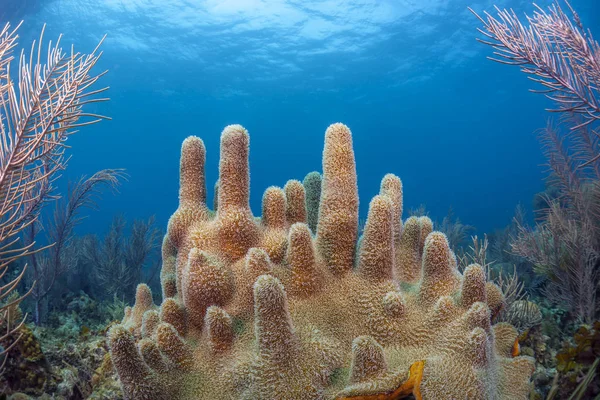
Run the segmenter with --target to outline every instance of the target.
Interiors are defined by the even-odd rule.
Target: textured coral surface
[[[283,188],[271,187],[264,192],[261,218],[254,217],[249,207],[249,133],[240,125],[227,126],[222,134],[219,179],[212,211],[206,203],[205,150],[202,140],[191,136],[183,142],[180,171],[180,205],[170,220],[163,246],[162,286],[164,303],[155,306],[148,286],[139,285],[134,307],[127,309],[125,319],[108,333],[112,359],[127,399],[280,399],[398,399],[412,394],[418,399],[527,399],[534,360],[518,355],[517,330],[506,323],[493,324],[494,317],[504,304],[500,288],[487,281],[481,266],[471,265],[461,275],[445,235],[432,230],[431,219],[411,217],[402,224],[402,182],[390,173],[383,178],[380,193],[371,200],[363,235],[358,237],[358,190],[351,132],[344,124],[331,124],[325,135],[322,178],[313,172],[302,182],[292,179]]]

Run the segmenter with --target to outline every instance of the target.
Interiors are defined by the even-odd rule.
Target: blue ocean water
[[[109,85],[111,101],[93,109],[113,119],[87,128],[70,139],[72,159],[59,187],[64,190],[66,181],[106,168],[126,168],[129,177],[116,196],[107,195],[79,229],[85,232],[104,232],[114,214],[123,213],[129,219],[156,216],[158,225],[163,227],[177,206],[179,145],[187,135],[200,135],[207,147],[207,172],[209,192],[218,175],[219,134],[227,124],[240,123],[249,130],[251,138],[251,207],[258,216],[262,194],[269,185],[283,186],[288,179],[302,179],[309,171],[320,170],[324,131],[331,122],[345,122],[353,131],[361,201],[361,216],[365,216],[370,198],[378,192],[381,177],[389,171],[400,176],[404,184],[405,210],[424,204],[433,219],[441,220],[450,207],[463,222],[474,226],[483,233],[508,225],[518,202],[530,209],[533,195],[544,189],[544,160],[534,133],[551,117],[544,109],[553,105],[546,99],[527,90],[535,86],[515,67],[508,67],[486,60],[492,49],[476,42],[478,21],[467,9],[493,11],[493,4],[514,9],[520,14],[534,10],[529,0],[313,0],[0,0],[0,20],[25,21],[20,31],[20,45],[28,48],[46,22],[46,39],[53,39],[63,32],[62,44],[84,52],[92,50],[103,35],[107,34],[97,71],[109,70],[98,86]],[[600,6],[596,0],[571,0],[586,26],[600,35]],[[550,0],[539,0],[539,6],[550,5]]]

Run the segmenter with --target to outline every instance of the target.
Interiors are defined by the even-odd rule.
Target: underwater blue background
[[[533,195],[544,189],[544,160],[534,133],[552,116],[543,110],[553,104],[541,96],[527,92],[534,85],[517,69],[487,61],[492,49],[477,42],[479,22],[467,9],[493,11],[493,4],[513,8],[520,14],[534,11],[530,0],[312,0],[0,0],[0,20],[25,21],[20,30],[20,46],[28,48],[46,21],[46,39],[54,39],[63,32],[63,47],[74,43],[77,51],[91,51],[103,35],[108,34],[97,70],[110,70],[98,86],[109,85],[111,101],[93,109],[113,119],[87,128],[70,139],[72,159],[58,187],[64,192],[67,181],[107,168],[126,168],[129,177],[116,196],[107,194],[78,231],[105,232],[114,214],[122,213],[129,219],[155,216],[163,230],[178,201],[178,163],[181,141],[190,134],[201,136],[207,148],[207,178],[210,200],[218,169],[220,131],[228,124],[240,123],[250,131],[251,207],[258,216],[263,191],[270,185],[283,186],[288,179],[302,179],[309,171],[320,170],[324,133],[330,122],[345,122],[353,132],[361,202],[361,216],[365,217],[369,201],[378,191],[381,178],[389,171],[401,177],[404,185],[405,212],[423,203],[433,219],[441,220],[451,207],[461,222],[476,226],[483,233],[508,225],[518,202],[531,209]],[[586,26],[600,37],[600,3],[596,0],[571,0]],[[537,4],[544,7],[552,1],[540,0]]]

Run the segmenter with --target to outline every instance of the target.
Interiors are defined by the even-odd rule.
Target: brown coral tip
[[[161,270],[161,274],[170,273],[176,273],[176,268],[175,261],[177,253],[177,249],[172,243],[168,235],[164,235],[161,247],[161,251],[163,262]]]
[[[108,342],[110,350],[111,358],[119,377],[126,398],[135,399],[141,399],[148,398],[160,400],[165,399],[159,386],[155,376],[144,361],[136,345],[134,336],[122,325],[115,325],[108,331]]]
[[[371,336],[359,336],[353,340],[352,347],[352,361],[350,382],[354,383],[358,383],[370,380],[383,373],[387,370],[387,367],[382,346]]]
[[[192,366],[193,362],[191,350],[187,347],[186,343],[173,326],[167,323],[162,323],[157,327],[156,337],[156,341],[158,348],[165,357],[177,368],[183,370],[187,370]]]
[[[163,239],[162,248],[162,266],[160,274],[160,279],[163,299],[170,297],[175,297],[177,293],[177,279],[176,275],[177,249],[172,243],[168,235],[165,235]]]
[[[249,316],[252,314],[254,306],[253,287],[255,282],[258,277],[264,274],[268,274],[272,272],[272,263],[269,256],[265,250],[261,248],[250,248],[246,254],[243,267],[236,279],[236,288],[235,305],[236,313],[245,314]]]
[[[148,338],[143,338],[138,344],[139,351],[145,363],[154,371],[161,373],[167,372],[167,366],[163,357],[155,342]]]
[[[385,312],[391,317],[395,317],[395,318],[403,316],[405,313],[405,306],[403,297],[401,293],[395,291],[393,292],[388,292],[383,298],[382,304]]]
[[[476,302],[482,302],[487,303],[486,290],[485,286],[486,284],[486,277],[482,267],[477,264],[472,264],[467,267],[464,272],[461,292],[462,296],[461,302],[463,307],[467,308]]]
[[[149,310],[144,313],[142,321],[141,333],[143,338],[149,338],[153,336],[156,330],[156,329],[160,322],[160,318],[158,312],[155,310]]]
[[[317,232],[317,247],[326,264],[334,273],[345,273],[353,267],[358,230],[358,194],[356,170],[351,132],[345,124],[337,123],[330,126],[326,132],[323,156],[323,175]]]
[[[466,325],[469,329],[473,329],[477,327],[483,328],[487,332],[491,331],[490,311],[486,304],[481,302],[477,302],[472,305],[462,317],[465,321]]]
[[[396,277],[402,282],[414,283],[421,277],[421,269],[420,228],[419,219],[415,217],[411,217],[406,220],[400,242],[399,248],[396,253],[396,261],[395,266]]]
[[[126,306],[124,310],[124,316],[121,323],[124,324],[125,324],[130,320],[132,313],[132,307],[130,306]]]
[[[207,310],[205,319],[205,323],[207,334],[212,350],[217,352],[227,350],[233,343],[234,336],[232,319],[226,311],[219,307],[215,306],[211,306]]]
[[[287,238],[287,234],[285,229],[266,229],[264,233],[260,242],[260,247],[264,249],[273,263],[278,264],[283,263],[286,253],[288,245]]]
[[[278,187],[272,186],[265,191],[262,201],[262,225],[267,229],[265,229],[259,246],[266,250],[273,262],[278,263],[282,262],[285,255],[285,251],[287,247],[286,218],[286,195],[282,189]]]
[[[441,296],[437,301],[434,307],[434,322],[439,325],[441,325],[449,322],[455,318],[457,314],[457,308],[453,300],[450,296]]]
[[[288,225],[301,222],[306,223],[306,217],[305,190],[303,184],[297,180],[289,180],[284,187],[284,190],[286,198],[286,217]]]
[[[280,187],[272,186],[267,188],[263,195],[262,204],[262,222],[265,227],[273,229],[284,229],[286,220],[286,196],[284,192]]]
[[[264,360],[279,364],[285,364],[294,360],[296,345],[295,332],[288,307],[287,295],[283,286],[278,279],[270,275],[261,275],[256,281],[254,285],[255,329],[255,334],[258,345],[259,356]]]
[[[155,307],[151,290],[149,286],[145,284],[138,284],[136,291],[135,304],[132,309],[130,322],[134,328],[141,328],[143,316],[145,312],[154,308]]]
[[[394,257],[394,243],[393,216],[392,201],[386,196],[378,195],[373,198],[370,204],[368,216],[360,248],[358,265],[358,269],[362,276],[370,280],[375,281],[391,279],[393,275]]]
[[[386,174],[382,180],[380,190],[380,194],[388,197],[392,203],[393,215],[394,242],[398,243],[400,239],[402,231],[403,196],[403,189],[401,179],[393,174]]]
[[[315,292],[320,287],[320,278],[318,270],[316,269],[315,258],[311,235],[309,227],[304,223],[295,223],[290,229],[288,242],[287,261],[290,267],[292,275],[290,288],[293,293],[303,296],[307,296]]]
[[[515,327],[505,322],[501,322],[493,325],[494,337],[494,343],[497,354],[502,357],[510,358],[519,355],[520,351],[518,341],[518,332]]]
[[[221,151],[219,171],[219,193],[218,197],[219,205],[218,209],[219,215],[223,211],[233,207],[238,208],[249,209],[249,168],[248,164],[249,142],[249,137],[247,131],[240,125],[229,125],[223,131],[221,137]]]
[[[488,339],[487,334],[483,328],[477,327],[471,332],[467,342],[467,351],[470,356],[473,365],[482,368],[488,363]]]
[[[495,283],[491,282],[486,282],[486,297],[488,306],[491,312],[491,320],[494,321],[504,308],[505,308],[506,304],[504,296],[501,289]]]
[[[362,395],[346,397],[339,397],[335,400],[398,400],[406,398],[412,394],[416,400],[422,400],[422,396],[420,390],[420,386],[423,375],[425,361],[417,361],[410,366],[408,379],[392,392],[383,393],[368,395]]]
[[[250,248],[246,255],[245,262],[245,271],[248,273],[253,275],[253,279],[255,279],[262,274],[266,274],[272,271],[272,267],[271,262],[269,256],[263,249],[259,248]]]
[[[240,208],[234,209],[222,207],[223,211],[219,213],[216,226],[217,230],[217,238],[219,249],[219,254],[226,263],[233,263],[243,257],[251,247],[255,247],[259,244],[260,238],[259,229],[249,209],[244,209]]]
[[[160,281],[161,281],[162,295],[163,298],[174,298],[177,294],[177,278],[176,274],[161,274]]]
[[[170,324],[175,327],[179,334],[183,336],[187,333],[187,328],[186,313],[185,309],[181,303],[173,298],[166,298],[163,302],[160,309],[160,318],[161,322],[166,322]]]
[[[233,294],[233,278],[228,270],[221,265],[215,257],[211,257],[208,253],[195,248],[190,251],[188,265],[184,271],[182,282],[183,303],[187,309],[190,323],[198,327],[203,325],[206,309],[211,305],[223,305],[230,300]]]
[[[418,218],[420,226],[421,234],[420,238],[421,248],[422,253],[424,250],[424,245],[428,236],[433,230],[433,223],[431,219],[426,216],[422,216]]]
[[[184,140],[181,151],[180,166],[180,189],[179,193],[180,201],[180,207],[196,207],[204,204],[206,200],[205,173],[204,174],[205,156],[205,147],[203,141],[199,138],[195,136],[190,136]]]
[[[421,300],[427,303],[435,302],[440,297],[446,295],[451,295],[458,287],[460,283],[457,272],[453,267],[451,261],[451,253],[446,235],[440,232],[431,232],[425,241],[422,264],[422,279],[420,289]]]

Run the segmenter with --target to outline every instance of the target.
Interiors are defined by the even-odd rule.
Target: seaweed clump
[[[600,393],[600,382],[596,379],[590,379],[586,382],[586,377],[590,376],[594,376],[600,357],[600,321],[595,321],[592,326],[587,325],[583,325],[575,332],[572,342],[565,342],[562,349],[556,354],[557,366],[557,380],[554,382],[559,394],[558,398],[566,398],[579,387],[582,393],[580,398],[593,398]],[[586,383],[585,387],[580,387],[581,383]]]
[[[23,324],[16,330],[2,340],[0,344],[3,348],[8,349],[8,357],[5,364],[3,373],[0,377],[0,387],[2,387],[4,392],[9,391],[26,391],[33,394],[42,394],[49,386],[53,384],[53,379],[50,367],[41,349],[41,345],[35,336],[33,332],[27,325]]]

